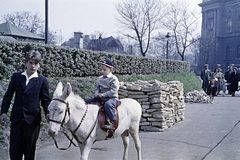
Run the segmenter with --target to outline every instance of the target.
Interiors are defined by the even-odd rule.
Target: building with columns
[[[211,69],[218,66],[224,70],[226,70],[228,66],[233,64],[237,67],[240,66],[240,0],[204,0],[199,5],[202,9],[202,37],[200,43],[200,49],[199,62],[198,66],[202,69],[205,63],[207,63]]]

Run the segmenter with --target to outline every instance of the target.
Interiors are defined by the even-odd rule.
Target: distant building
[[[69,40],[62,43],[61,46],[67,47],[74,48],[74,38],[70,38]]]
[[[0,24],[0,39],[9,40],[13,41],[13,40],[29,42],[44,43],[44,38],[41,37],[30,32],[23,29],[12,24],[8,22],[7,22]]]
[[[227,69],[227,66],[231,64],[235,64],[236,66],[240,66],[240,0],[203,0],[203,2],[199,5],[202,9],[202,40],[201,44],[202,44],[200,52],[199,63],[199,67],[203,69],[204,63],[208,63],[210,67],[220,66],[223,70]]]
[[[84,33],[80,32],[74,32],[74,37],[69,39],[70,40],[66,41],[60,45],[63,46],[73,48],[84,48],[82,47],[83,43],[82,45],[82,40],[83,36],[81,35]]]
[[[121,53],[126,54],[126,52],[124,52],[124,48],[120,41],[118,39],[114,39],[112,36],[106,38],[102,38],[101,36],[97,39],[90,39],[90,36],[88,35],[84,35],[83,37],[83,33],[79,32],[74,32],[74,38],[71,38],[67,41],[60,45],[63,46],[73,48],[82,48],[87,50],[100,51],[116,53]]]
[[[106,38],[102,38],[101,36],[97,39],[92,39],[90,40],[88,35],[87,34],[84,38],[83,42],[85,43],[84,45],[85,49],[89,50],[98,51],[102,51],[115,53],[119,53],[126,54],[126,52],[124,52],[124,48],[120,41],[117,39],[115,39],[111,36]]]

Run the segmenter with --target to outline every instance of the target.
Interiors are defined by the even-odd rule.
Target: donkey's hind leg
[[[124,131],[121,135],[121,137],[123,141],[124,149],[123,160],[127,160],[128,158],[129,143],[129,134],[127,129],[126,131]]]
[[[134,141],[136,150],[137,150],[138,158],[138,160],[139,160],[143,159],[141,157],[141,142],[139,136],[138,130],[133,130],[135,131],[130,131],[130,133]]]

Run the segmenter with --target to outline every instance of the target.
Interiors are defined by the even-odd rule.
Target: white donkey
[[[49,106],[50,115],[49,118],[49,129],[48,134],[53,137],[58,134],[58,132],[63,125],[68,128],[77,142],[80,149],[81,155],[81,160],[87,160],[92,146],[95,141],[105,140],[108,135],[108,133],[102,130],[98,122],[98,116],[99,108],[97,105],[91,104],[86,105],[85,101],[79,96],[74,94],[70,83],[67,83],[63,91],[63,83],[59,82],[53,96],[53,98]],[[141,160],[141,143],[139,137],[139,124],[142,112],[141,106],[138,102],[130,98],[120,99],[121,103],[118,108],[118,112],[119,122],[118,126],[113,134],[112,138],[115,138],[121,136],[123,141],[124,151],[123,160],[127,160],[128,156],[129,144],[129,132],[132,137],[134,141],[137,152],[138,160]]]

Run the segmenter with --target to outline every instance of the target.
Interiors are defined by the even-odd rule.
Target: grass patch
[[[115,75],[118,77],[119,81],[128,82],[134,82],[138,80],[148,81],[149,80],[155,80],[153,79],[163,82],[176,81],[180,81],[184,86],[184,93],[187,93],[194,90],[200,90],[201,88],[201,82],[197,76],[193,73],[191,72],[187,72],[185,73],[173,73],[157,74],[141,75],[137,74],[127,75]],[[79,94],[82,98],[86,99],[87,98],[92,97],[95,86],[96,79],[99,77],[95,76],[93,77],[79,77],[59,78],[48,78],[49,82],[50,90],[51,95],[55,89],[58,82],[61,81],[65,84],[65,83],[70,82],[72,86],[74,94]]]
[[[133,82],[137,80],[144,80],[146,81],[155,79],[162,82],[176,81],[180,81],[184,86],[184,93],[187,93],[194,90],[200,90],[201,88],[201,82],[200,80],[194,73],[190,72],[186,72],[184,73],[171,73],[159,74],[141,75],[128,75],[118,76],[119,80],[120,81],[129,82]]]

